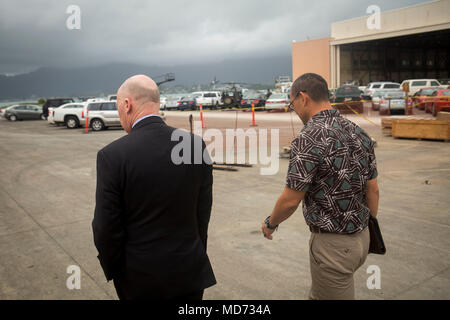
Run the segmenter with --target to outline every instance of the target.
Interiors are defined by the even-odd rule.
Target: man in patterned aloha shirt
[[[338,110],[332,108],[329,102],[327,82],[320,76],[312,73],[307,73],[296,79],[291,88],[290,97],[291,103],[289,107],[295,111],[305,126],[291,144],[291,153],[285,189],[278,200],[271,215],[262,224],[262,230],[265,237],[271,240],[272,234],[278,225],[292,215],[303,199],[303,214],[311,232],[309,247],[310,265],[312,281],[309,299],[355,299],[353,274],[366,260],[369,247],[369,236],[368,225],[369,215],[377,216],[379,196],[376,161],[373,141],[359,126],[341,116]]]

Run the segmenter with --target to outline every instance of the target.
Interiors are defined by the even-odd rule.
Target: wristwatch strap
[[[271,226],[269,222],[270,216],[268,216],[265,220],[265,224],[268,229],[275,230],[278,228],[278,225],[274,226]]]

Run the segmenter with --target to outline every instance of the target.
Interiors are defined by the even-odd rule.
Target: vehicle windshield
[[[382,97],[388,92],[386,91],[377,91],[373,94],[373,98],[378,97]]]
[[[288,99],[287,94],[283,93],[274,93],[270,96],[270,100],[279,99]]]
[[[350,86],[345,86],[337,89],[336,95],[360,95],[360,91],[358,87]]]
[[[390,92],[385,94],[385,98],[386,97],[393,99],[403,98],[405,97],[405,93],[401,91],[399,92]]]
[[[243,94],[243,99],[257,99],[261,98],[261,94],[257,92],[248,92],[248,91]]]
[[[421,91],[421,95],[426,96],[428,96],[432,94],[435,90],[436,89],[426,89]]]
[[[389,89],[396,89],[400,88],[400,84],[390,83],[387,84],[386,85],[385,83],[384,88]]]

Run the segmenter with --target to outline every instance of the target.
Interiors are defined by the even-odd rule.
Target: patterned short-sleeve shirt
[[[362,231],[367,226],[370,213],[365,199],[368,181],[377,177],[376,160],[374,150],[374,143],[364,130],[354,123],[340,115],[339,111],[335,109],[329,109],[318,113],[311,118],[291,144],[291,153],[286,185],[292,189],[306,192],[303,204],[303,212],[306,222],[309,226],[313,225],[330,232],[348,234]]]

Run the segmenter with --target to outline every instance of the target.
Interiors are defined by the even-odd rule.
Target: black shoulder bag
[[[386,253],[386,247],[385,247],[381,232],[377,219],[371,215],[369,217],[369,223],[368,225],[370,234],[370,238],[369,253],[378,254],[382,254],[382,255]]]

